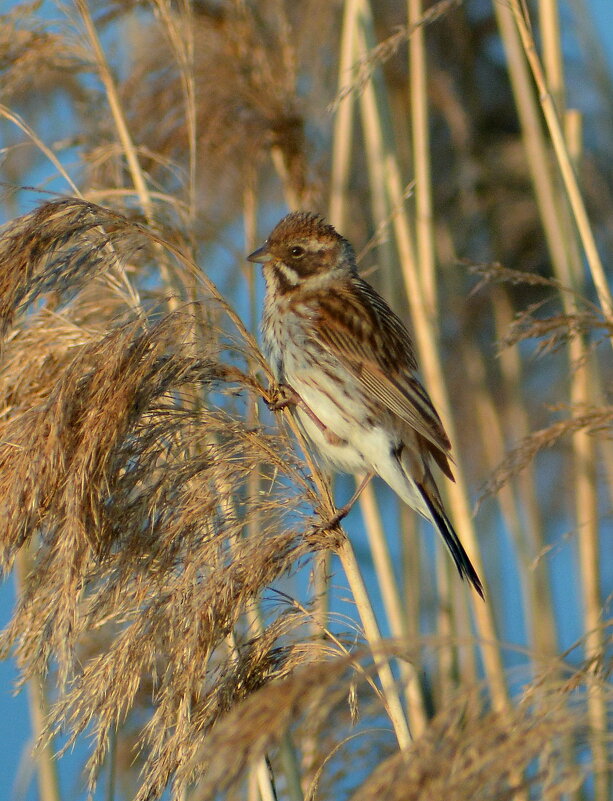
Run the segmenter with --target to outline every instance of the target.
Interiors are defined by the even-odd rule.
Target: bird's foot
[[[297,405],[301,403],[301,399],[297,393],[290,387],[288,385],[282,384],[273,389],[270,394],[270,400],[266,401],[266,404],[271,411],[278,411],[293,405]]]
[[[346,441],[336,434],[323,423],[295,390],[290,386],[286,384],[281,384],[271,394],[271,400],[266,402],[268,407],[271,411],[278,411],[290,406],[294,406],[304,411],[307,416],[312,420],[322,433],[328,443],[334,446],[338,446],[346,443]]]

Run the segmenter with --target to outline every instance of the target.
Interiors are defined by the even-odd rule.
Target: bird
[[[338,471],[365,475],[352,499],[333,522],[338,522],[374,474],[379,475],[407,505],[433,524],[447,547],[462,578],[467,580],[483,599],[483,585],[446,512],[431,469],[434,464],[452,481],[450,442],[435,407],[416,374],[418,368],[410,332],[378,292],[358,274],[354,248],[320,215],[306,211],[295,211],[280,219],[262,246],[246,257],[250,262],[261,263],[266,286],[261,326],[263,349],[280,393],[272,408],[289,407],[300,428],[326,463]]]

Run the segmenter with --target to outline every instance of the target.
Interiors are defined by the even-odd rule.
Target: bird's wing
[[[311,307],[314,338],[337,357],[341,363],[370,394],[426,440],[440,453],[434,456],[440,465],[439,455],[445,463],[450,444],[441,422],[426,391],[413,373],[417,367],[410,335],[400,320],[376,291],[361,279],[352,276],[351,283],[335,289],[334,293],[329,292],[318,294]]]

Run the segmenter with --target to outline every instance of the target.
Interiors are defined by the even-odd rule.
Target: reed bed
[[[210,799],[518,799],[609,801],[611,789],[611,573],[613,308],[610,286],[613,92],[583,0],[493,3],[346,0],[337,3],[75,0],[66,4],[16,2],[0,19],[0,134],[3,226],[0,230],[0,565],[18,586],[14,608],[0,644],[29,690],[39,799]],[[356,245],[362,271],[411,325],[423,379],[453,441],[456,483],[446,485],[446,505],[487,590],[484,602],[460,582],[428,529],[378,482],[369,488],[341,527],[325,525],[351,489],[324,472],[286,412],[271,414],[272,376],[257,344],[262,282],[244,259],[288,208],[320,211]],[[78,791],[58,781],[58,760],[74,763],[72,745],[87,743]],[[571,65],[563,57],[570,42],[579,54]]]

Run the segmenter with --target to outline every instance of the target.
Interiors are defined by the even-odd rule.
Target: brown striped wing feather
[[[373,288],[361,279],[353,276],[347,284],[335,288],[334,295],[328,292],[315,295],[307,305],[314,308],[313,337],[336,356],[371,396],[396,415],[429,443],[431,452],[440,467],[450,476],[447,459],[450,443],[427,393],[413,373],[417,367],[410,335],[400,320]]]

